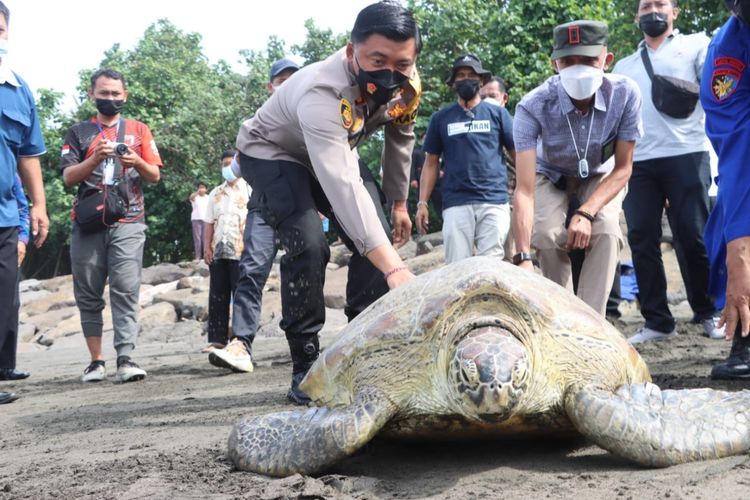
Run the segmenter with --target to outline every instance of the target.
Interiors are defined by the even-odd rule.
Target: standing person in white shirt
[[[191,219],[195,258],[196,262],[204,258],[205,234],[205,224],[206,214],[209,202],[206,183],[199,181],[196,186],[197,190],[188,197],[192,207]]]
[[[205,216],[205,233],[204,256],[206,262],[209,266],[210,276],[208,323],[208,344],[202,352],[212,352],[216,349],[222,349],[227,345],[229,338],[230,303],[236,289],[239,275],[239,263],[244,247],[243,236],[247,218],[247,206],[251,191],[244,179],[236,177],[232,170],[231,165],[234,155],[234,151],[226,151],[222,157],[222,175],[224,182],[212,190],[206,198],[209,200]],[[238,366],[236,371],[252,371],[253,367],[249,357],[245,364]]]
[[[612,72],[625,75],[636,81],[643,95],[643,112],[644,136],[637,144],[634,155],[633,173],[629,181],[629,190],[623,204],[628,227],[628,241],[631,247],[639,290],[641,312],[645,319],[645,326],[629,339],[630,343],[670,339],[676,335],[675,321],[668,307],[666,279],[660,248],[662,214],[666,205],[686,288],[688,300],[694,313],[694,322],[703,324],[705,333],[712,338],[723,338],[723,331],[714,326],[715,305],[708,293],[709,263],[702,235],[709,213],[708,190],[711,184],[709,149],[704,129],[704,112],[697,100],[697,91],[709,41],[708,37],[701,33],[686,35],[673,28],[680,11],[675,0],[640,0],[635,20],[645,35],[635,52],[617,63]],[[673,109],[663,104],[659,84],[654,85],[647,69],[649,63],[653,74],[677,78],[696,88],[695,108]]]

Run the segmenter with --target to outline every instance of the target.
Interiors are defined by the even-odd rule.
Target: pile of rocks
[[[184,262],[179,264],[160,264],[144,269],[139,299],[141,308],[139,323],[142,331],[184,320],[196,320],[205,324],[208,316],[209,272],[206,263]],[[72,276],[68,275],[45,280],[23,280],[20,285],[19,343],[26,344],[25,351],[52,346],[57,339],[81,333],[79,312],[75,304]],[[327,318],[326,329],[340,329],[347,322],[343,313],[348,265],[351,253],[343,244],[331,246],[331,257],[326,276],[325,295]],[[441,234],[437,233],[408,242],[398,252],[416,275],[444,264]],[[259,336],[283,336],[279,325],[281,310],[279,268],[279,256],[272,269],[264,294]],[[109,290],[107,286],[104,294],[107,305],[103,311],[104,331],[112,330],[112,318],[109,306]]]

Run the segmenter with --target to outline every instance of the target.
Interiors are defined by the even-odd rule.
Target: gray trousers
[[[260,323],[263,290],[267,280],[277,251],[276,242],[276,231],[262,219],[259,208],[251,208],[247,215],[247,220],[244,232],[244,246],[239,265],[239,274],[234,295],[232,322],[232,328],[233,336],[243,340],[250,349]]]
[[[101,337],[103,328],[102,312],[105,306],[105,301],[103,295],[106,281],[109,276],[110,296],[114,334],[114,345],[118,356],[129,356],[135,348],[135,343],[138,332],[139,294],[146,227],[144,223],[117,224],[113,227],[97,233],[85,233],[80,230],[77,224],[73,223],[71,246],[71,260],[75,300],[80,313],[82,330],[85,337]]]

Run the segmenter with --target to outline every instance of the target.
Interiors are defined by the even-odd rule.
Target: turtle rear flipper
[[[655,385],[647,383],[620,386],[614,393],[593,386],[567,392],[565,401],[567,415],[579,431],[598,445],[614,454],[646,466],[663,467],[679,463],[716,458],[750,452],[750,391],[728,392],[709,389],[675,390],[662,391]]]
[[[322,408],[312,408],[305,410],[284,412],[243,418],[233,428],[228,440],[228,455],[238,469],[281,477],[297,473],[310,474],[320,471],[356,451],[369,441],[396,412],[396,406],[385,397],[373,390],[361,394],[352,405],[336,409]]]

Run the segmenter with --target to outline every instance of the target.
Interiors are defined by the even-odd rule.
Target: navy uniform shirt
[[[432,116],[427,132],[424,144],[424,151],[430,154],[443,156],[444,175],[442,181],[443,208],[471,204],[501,204],[508,203],[507,174],[502,151],[503,146],[510,150],[514,150],[512,118],[504,108],[482,101],[469,112],[456,103],[440,110]]]
[[[711,264],[711,276],[710,293],[716,298],[716,306],[721,309],[724,305],[727,280],[726,267],[726,244],[733,240],[750,235],[750,69],[750,28],[733,15],[715,36],[709,46],[701,80],[701,102],[706,114],[706,132],[719,158],[717,204],[711,214],[705,229],[704,239]]]

